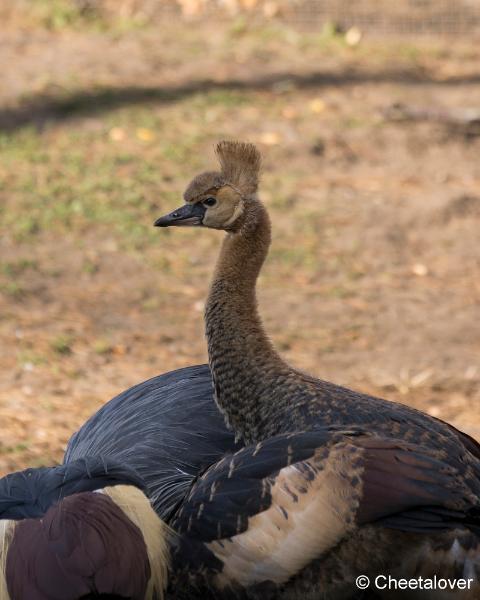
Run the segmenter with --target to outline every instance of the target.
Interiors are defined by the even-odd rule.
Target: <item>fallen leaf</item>
[[[281,141],[279,134],[275,132],[266,132],[262,134],[261,133],[260,139],[261,143],[262,143],[269,146],[278,145]]]
[[[349,29],[348,30],[345,35],[345,40],[346,44],[352,47],[358,45],[360,42],[362,38],[362,33],[361,31],[358,27],[354,26]]]
[[[138,128],[136,131],[137,138],[142,141],[148,142],[153,140],[155,136],[153,131],[149,129],[145,128]]]
[[[326,107],[326,103],[320,98],[315,98],[310,102],[309,107],[310,111],[316,114],[319,114],[325,111]]]

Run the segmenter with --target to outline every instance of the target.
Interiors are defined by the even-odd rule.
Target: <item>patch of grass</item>
[[[341,120],[339,125],[344,129],[357,129],[371,125],[369,121],[359,116],[348,116]]]
[[[25,365],[29,364],[37,366],[47,363],[45,356],[30,350],[23,350],[18,353],[18,361],[21,365]]]
[[[72,347],[74,339],[71,335],[61,334],[52,340],[50,344],[52,349],[59,355],[67,355],[72,353]]]
[[[193,100],[194,106],[200,108],[204,108],[212,106],[222,106],[227,108],[231,108],[246,105],[249,101],[249,94],[246,92],[224,89],[219,89],[210,91],[206,93],[200,93],[195,96]]]
[[[326,294],[331,297],[335,298],[344,299],[349,298],[355,296],[355,292],[353,290],[342,285],[337,285],[331,287],[326,290]]]
[[[270,257],[273,264],[278,263],[291,267],[300,267],[308,270],[315,267],[317,262],[315,252],[307,245],[292,245],[290,246],[274,247],[270,252]]]
[[[25,292],[24,288],[17,282],[11,281],[13,282],[8,282],[4,284],[0,284],[0,292],[10,297],[18,300],[24,296]]]
[[[111,354],[113,349],[113,345],[108,341],[104,339],[99,339],[94,342],[93,347],[95,353],[99,355],[106,355]]]
[[[0,261],[0,273],[1,273],[8,277],[15,277],[21,274],[25,271],[29,269],[35,270],[39,267],[37,261],[31,259],[22,258],[12,261]]]
[[[94,16],[92,11],[82,10],[80,4],[69,0],[31,0],[30,4],[31,16],[45,28],[53,30],[60,30],[83,24]]]
[[[249,32],[249,21],[245,15],[237,15],[232,21],[229,27],[229,31],[228,32],[231,37],[236,38],[240,37]]]
[[[142,308],[146,311],[151,311],[156,310],[160,307],[160,302],[159,298],[155,297],[151,297],[146,299],[142,302]]]
[[[0,451],[1,453],[10,454],[15,454],[15,453],[27,451],[29,449],[29,445],[27,443],[23,442],[12,446],[5,446],[2,444],[0,444]]]
[[[99,266],[97,262],[92,260],[86,259],[83,264],[82,268],[83,272],[88,273],[86,274],[92,275],[96,274],[99,270]]]
[[[101,2],[75,0],[29,0],[23,4],[19,4],[16,10],[16,22],[20,21],[25,26],[41,27],[53,31],[61,31],[74,29],[90,30],[108,32],[113,35],[121,35],[138,29],[142,29],[148,25],[148,20],[139,12],[131,16],[122,15],[121,12],[109,14],[102,9]]]

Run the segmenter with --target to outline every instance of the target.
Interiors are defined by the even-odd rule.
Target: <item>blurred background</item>
[[[183,188],[196,172],[214,167],[213,144],[223,137],[256,142],[266,157],[261,194],[272,215],[275,239],[259,284],[261,310],[274,343],[293,364],[324,378],[418,407],[480,437],[480,0],[387,0],[177,0],[2,0],[0,7],[0,230],[0,472],[59,461],[70,434],[105,401],[125,388],[161,372],[207,360],[201,313],[222,235],[212,231],[154,230],[155,217],[180,205]]]

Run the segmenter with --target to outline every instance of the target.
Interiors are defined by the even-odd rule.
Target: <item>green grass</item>
[[[146,27],[148,23],[147,19],[140,12],[131,16],[123,16],[120,12],[109,15],[102,11],[101,2],[82,3],[69,0],[27,0],[23,4],[19,2],[17,9],[17,17],[30,26],[43,28],[51,31],[90,30],[105,32],[116,35]]]
[[[0,453],[3,454],[15,454],[19,452],[23,452],[29,449],[30,445],[27,443],[20,443],[13,446],[4,446],[4,445],[0,443]]]
[[[50,344],[52,349],[59,355],[67,355],[72,353],[72,347],[74,340],[73,336],[62,334],[52,340]]]
[[[45,364],[47,362],[46,357],[42,354],[40,354],[29,349],[25,349],[18,352],[18,360],[19,364],[23,366],[29,364],[36,366]]]
[[[248,95],[221,89],[203,93],[197,93],[167,109],[167,116],[147,106],[136,105],[99,115],[101,126],[93,131],[84,130],[82,122],[67,122],[41,132],[32,127],[25,127],[16,132],[0,134],[0,176],[8,193],[7,203],[0,212],[0,226],[18,241],[27,243],[43,233],[73,231],[80,236],[93,226],[108,226],[124,247],[139,249],[153,242],[157,237],[151,224],[160,209],[158,205],[171,206],[179,202],[181,190],[171,184],[182,176],[188,161],[190,172],[202,163],[203,155],[198,149],[210,135],[200,124],[212,109],[218,111],[220,117],[246,104]],[[94,266],[85,264],[86,273],[95,270]],[[172,114],[177,123],[171,124]]]
[[[228,89],[220,87],[177,95],[171,90],[148,88],[135,101],[125,100],[114,90],[92,86],[86,91],[76,89],[74,80],[49,100],[60,119],[41,131],[27,125],[11,133],[0,133],[0,228],[18,242],[31,245],[42,235],[68,237],[81,243],[86,235],[102,236],[106,232],[117,241],[120,248],[138,252],[158,242],[158,234],[151,225],[156,216],[177,205],[189,175],[208,165],[205,154],[218,138],[235,136],[253,139],[261,131],[280,135],[279,147],[267,150],[270,156],[281,155],[281,144],[291,145],[288,131],[293,130],[304,146],[323,136],[323,128],[330,120],[335,128],[347,131],[375,127],[373,120],[334,111],[317,116],[309,108],[312,98],[324,92],[298,89],[288,78],[268,89]],[[274,23],[262,24],[239,17],[225,30],[211,49],[222,60],[232,52],[232,40],[240,56],[262,60],[262,53],[290,52],[305,52],[318,63],[322,56],[368,52],[368,47],[346,48],[343,34],[330,24],[317,34],[301,34],[286,26]],[[301,168],[289,166],[284,172],[265,172],[262,192],[269,206],[279,214],[295,214],[299,234],[314,238],[311,213],[299,206],[297,184],[306,173]],[[99,16],[83,13],[68,0],[33,0],[32,8],[45,27],[58,28],[85,27]],[[278,249],[274,259],[286,265],[315,267],[316,250],[306,241],[302,250],[288,247]],[[0,271],[8,280],[1,292],[15,296],[23,292],[9,281],[26,268],[7,264]],[[198,31],[182,43],[182,55],[195,48],[205,52],[209,49]],[[98,265],[88,259],[83,264],[83,273],[95,275]],[[296,115],[290,122],[281,114],[292,104]],[[414,55],[406,45],[401,54],[410,58]],[[381,59],[387,64],[388,53],[386,49]],[[322,209],[315,205],[317,218]],[[166,258],[165,269],[171,268]]]
[[[9,278],[15,277],[30,269],[37,270],[38,266],[37,261],[32,259],[21,258],[16,260],[10,261],[0,261],[0,273],[1,273]]]
[[[93,349],[96,354],[101,355],[106,355],[111,354],[112,350],[113,350],[113,346],[108,340],[104,339],[99,339],[94,341],[93,345]]]
[[[4,284],[0,284],[0,292],[15,299],[20,299],[25,295],[25,291],[22,285],[16,282],[12,281]]]
[[[31,16],[38,21],[43,26],[48,29],[58,30],[77,25],[83,24],[88,17],[88,14],[81,11],[79,7],[75,3],[68,0],[31,0],[30,5]]]

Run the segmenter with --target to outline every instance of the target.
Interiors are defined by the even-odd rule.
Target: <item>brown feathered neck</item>
[[[247,442],[262,440],[261,425],[266,419],[273,419],[277,407],[262,394],[262,387],[269,382],[269,374],[275,374],[275,382],[279,376],[288,377],[293,371],[276,352],[264,329],[258,312],[256,294],[256,281],[268,253],[271,237],[271,228],[268,214],[262,203],[255,197],[245,202],[241,225],[237,231],[226,234],[217,263],[206,306],[205,317],[210,366],[215,386],[216,400],[228,423],[234,430],[238,438],[242,438]]]
[[[255,284],[268,252],[271,240],[271,228],[269,216],[263,205],[257,199],[246,202],[236,230],[227,234],[223,241],[220,254],[217,263],[212,285],[212,289],[218,285],[223,287],[228,284],[231,293],[238,296],[237,300],[253,299],[249,295],[255,295]]]
[[[242,211],[233,228],[226,236],[218,262],[214,280],[239,284],[242,279],[248,280],[254,288],[256,280],[267,254],[271,239],[271,228],[268,213],[256,195],[261,165],[261,156],[256,147],[252,144],[240,142],[222,141],[217,144],[215,151],[220,163],[221,171],[219,175],[225,185],[231,186],[243,199]]]

